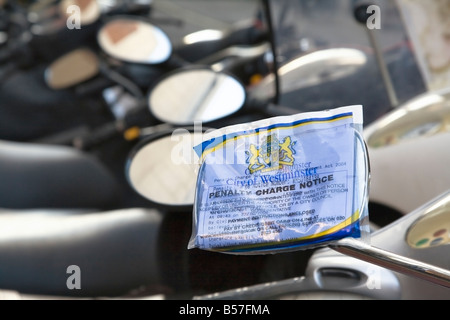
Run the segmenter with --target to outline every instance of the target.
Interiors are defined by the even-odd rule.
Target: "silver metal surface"
[[[450,288],[450,271],[439,267],[409,258],[381,249],[367,245],[362,242],[352,238],[345,238],[329,246],[339,252],[352,257],[363,260],[388,269],[425,280],[445,287]]]

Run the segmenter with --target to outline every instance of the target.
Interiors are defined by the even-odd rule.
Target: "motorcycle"
[[[136,128],[145,124],[151,124],[155,122],[175,125],[180,124],[180,119],[173,118],[174,114],[162,114],[166,108],[161,107],[161,99],[168,97],[164,93],[160,94],[159,84],[172,81],[172,91],[177,87],[187,87],[180,75],[192,73],[203,74],[199,70],[204,69],[203,76],[191,80],[193,85],[196,80],[209,82],[208,78],[212,75],[215,80],[214,76],[224,69],[240,77],[234,81],[248,83],[255,69],[261,73],[268,72],[262,68],[264,55],[270,50],[269,45],[265,42],[243,48],[233,46],[210,57],[202,59],[202,65],[198,62],[190,67],[171,54],[170,43],[166,37],[156,54],[160,54],[163,47],[165,52],[158,62],[147,61],[148,54],[142,50],[136,50],[134,54],[141,54],[141,57],[133,57],[126,53],[118,58],[122,61],[133,61],[133,63],[146,64],[152,66],[156,63],[163,64],[162,69],[157,76],[152,68],[153,78],[147,81],[151,91],[150,101],[157,100],[158,107],[150,108],[149,114],[146,107],[147,102],[142,93],[141,85],[136,85],[136,81],[127,79],[107,67],[99,68],[99,61],[89,50],[80,49],[60,59],[47,70],[47,83],[54,88],[64,87],[79,83],[79,81],[96,75],[101,68],[107,82],[110,79],[116,81],[117,85],[127,89],[128,95],[124,97],[124,93],[116,86],[105,89],[103,93],[106,99],[114,101],[110,107],[115,116],[116,120],[80,137],[72,137],[75,146],[82,149],[88,149],[118,135],[123,134],[130,128]],[[143,26],[152,26],[142,21],[120,18],[100,29],[99,38],[104,38],[107,29],[115,24],[131,23],[138,23]],[[79,74],[72,72],[68,75],[66,65],[71,69],[75,58],[85,64],[92,62],[90,66],[83,69]],[[101,45],[110,56],[117,56],[121,54],[120,48],[115,48],[108,45]],[[92,91],[87,88],[92,85],[88,83],[80,85],[80,91]],[[133,40],[139,44],[142,39],[142,33]],[[118,99],[127,98],[127,104],[121,104]],[[231,102],[238,108],[243,102]],[[241,71],[244,65],[250,67],[248,71]],[[185,119],[181,120],[190,123],[196,119]],[[174,107],[178,110],[182,109],[179,105]],[[185,76],[192,78],[193,74]],[[120,93],[111,92],[115,90]],[[208,121],[213,119],[202,119]],[[210,67],[208,76],[208,66]],[[171,67],[175,64],[176,68]],[[216,118],[225,116],[221,115]],[[70,136],[66,135],[65,139]],[[48,137],[45,141],[49,141]]]
[[[294,262],[288,262],[276,255],[268,257],[266,263],[273,268],[269,273],[271,282],[222,292],[214,292],[207,295],[194,297],[194,299],[299,299],[311,297],[328,297],[329,292],[338,290],[331,298],[340,296],[353,298],[394,299],[448,298],[450,283],[449,261],[435,252],[429,255],[417,250],[422,246],[427,249],[437,247],[442,251],[446,248],[448,229],[444,221],[448,220],[448,212],[445,208],[449,198],[447,194],[404,218],[381,226],[373,225],[375,231],[371,238],[372,246],[362,246],[357,242],[349,240],[339,241],[328,250],[318,251],[308,257],[305,277],[272,282],[274,278],[280,277],[276,269],[286,270]],[[201,143],[202,132],[185,129],[168,131],[150,137],[139,145],[131,154],[127,163],[128,179],[133,188],[155,206],[169,206],[177,210],[192,211],[196,179],[194,167],[198,164],[198,159],[187,158],[174,160],[182,154],[189,154],[189,147]],[[421,290],[402,291],[404,281],[410,287],[419,286]],[[336,254],[330,254],[331,248],[348,256],[343,258],[336,258]],[[371,281],[375,281],[372,272],[376,275],[376,290],[371,286]],[[223,85],[223,89],[231,93],[232,87]],[[356,262],[350,256],[364,261]],[[404,235],[397,230],[407,230]],[[166,177],[172,177],[169,185]],[[421,280],[426,280],[430,283],[422,284]],[[406,245],[402,239],[408,239]],[[408,291],[417,293],[409,295]],[[186,97],[182,101],[190,101]],[[161,180],[154,179],[161,176]],[[232,96],[240,96],[236,93]]]
[[[96,270],[92,275],[85,278],[88,289],[81,295],[118,295],[134,288],[139,284],[147,284],[161,288],[164,277],[177,289],[186,282],[184,269],[178,278],[158,273],[171,265],[178,266],[178,252],[171,252],[166,249],[176,241],[167,230],[160,233],[159,228],[174,230],[174,224],[166,221],[176,221],[180,219],[167,213],[163,220],[161,212],[154,210],[145,210],[147,203],[142,210],[131,208],[129,202],[123,211],[119,210],[122,204],[109,200],[117,200],[117,193],[107,192],[115,189],[116,184],[95,161],[84,153],[72,149],[59,146],[44,146],[32,144],[5,142],[3,146],[8,147],[17,153],[17,157],[7,157],[4,167],[10,178],[2,181],[15,182],[13,175],[17,173],[13,165],[19,165],[22,169],[28,163],[29,167],[16,182],[18,185],[27,184],[33,186],[45,177],[50,186],[46,189],[30,188],[30,202],[21,204],[16,188],[10,188],[9,193],[5,192],[5,196],[13,192],[16,197],[5,207],[13,207],[17,205],[16,209],[3,210],[4,225],[16,229],[16,222],[21,223],[29,237],[18,233],[16,238],[10,234],[4,236],[10,244],[4,246],[6,257],[13,246],[18,256],[10,255],[7,260],[12,263],[2,265],[2,275],[10,275],[2,278],[1,287],[28,293],[55,294],[67,294],[67,285],[54,278],[54,283],[46,276],[32,280],[33,276],[42,272],[49,274],[55,272],[64,276],[59,270],[63,265],[65,270],[75,260],[81,261],[79,254],[85,255],[77,249],[83,247],[88,243],[98,243],[93,249],[90,262],[81,269]],[[134,258],[117,263],[126,246],[140,247],[132,257],[147,255],[149,263],[131,273],[127,269]],[[46,230],[49,240],[58,236],[51,231],[56,223],[62,223],[67,226],[68,235],[72,240],[61,238],[59,250],[40,241],[42,234],[38,230]],[[118,285],[111,277],[102,277],[102,269],[107,273],[106,265],[115,265],[116,275],[124,280]],[[39,267],[40,261],[44,264],[50,253],[53,257],[52,268],[43,269]],[[123,242],[122,246],[113,246],[108,249],[108,242],[115,238]],[[69,192],[71,196],[78,199],[70,199],[57,192],[61,186],[67,186],[58,191]],[[59,157],[68,160],[55,167],[53,161]],[[100,212],[83,207],[89,207],[116,210]],[[34,241],[37,245],[36,250],[28,251],[29,247]],[[104,252],[107,258],[96,255],[97,250]],[[145,248],[135,242],[144,239]],[[19,268],[23,263],[28,264],[30,268]],[[101,191],[105,192],[105,197],[95,195]],[[42,167],[36,167],[36,161],[41,161]],[[30,161],[18,161],[23,156]],[[86,52],[78,51],[84,59]],[[95,232],[85,231],[91,226]],[[36,157],[36,152],[42,156],[41,160]],[[89,184],[90,179],[94,179],[95,184]],[[32,192],[39,193],[32,199]],[[148,242],[144,233],[152,239]],[[124,238],[130,236],[130,243]],[[25,221],[29,221],[29,229],[26,225]],[[73,241],[73,236],[81,241]],[[78,182],[77,186],[73,185],[74,180]],[[186,225],[182,223],[181,232]],[[86,237],[89,232],[93,238]],[[149,273],[150,268],[157,271]],[[31,208],[43,208],[38,211]],[[160,246],[166,248],[162,252]],[[74,225],[80,225],[79,230]],[[156,230],[149,232],[152,227]],[[165,239],[156,241],[160,237]],[[32,232],[37,232],[33,237]]]
[[[66,129],[76,133],[86,133],[89,128],[94,128],[115,118],[123,117],[124,113],[136,103],[136,96],[142,96],[157,78],[167,71],[179,66],[194,63],[209,64],[235,56],[237,60],[250,51],[249,45],[260,44],[264,40],[266,32],[260,22],[253,20],[249,23],[236,25],[227,30],[215,30],[221,34],[213,39],[206,38],[197,32],[186,36],[187,42],[183,44],[172,44],[165,33],[154,25],[152,26],[165,40],[165,45],[160,40],[155,48],[160,50],[164,47],[168,56],[160,61],[144,61],[128,54],[117,56],[120,51],[120,42],[114,47],[106,48],[101,41],[105,42],[107,30],[114,30],[115,26],[126,23],[131,24],[138,23],[139,29],[125,37],[127,42],[157,35],[148,27],[153,20],[160,21],[158,17],[145,18],[135,15],[118,14],[100,18],[92,28],[81,28],[90,32],[89,41],[74,41],[70,46],[60,45],[64,50],[53,50],[52,57],[43,72],[41,66],[37,66],[26,72],[17,74],[4,83],[2,93],[5,105],[3,112],[5,121],[0,133],[3,139],[19,141],[56,142]],[[90,58],[84,61],[83,67],[89,61],[88,71],[80,67],[74,69],[74,63],[80,63],[80,58],[70,58],[72,51],[75,57],[81,48],[90,49],[96,53],[100,59]],[[32,102],[14,92],[23,88],[36,93]],[[15,126],[11,126],[12,120],[18,117],[19,112],[25,127],[20,130]],[[54,67],[60,68],[56,72],[70,83],[58,83],[60,78],[50,79]],[[40,72],[46,73],[46,87],[41,80],[36,78]],[[198,61],[214,53],[219,53],[207,61]],[[81,78],[77,78],[75,70],[82,73]],[[60,107],[56,108],[55,104],[64,104],[64,110]],[[243,76],[253,71],[240,71]],[[83,106],[74,106],[76,101]],[[79,30],[74,30],[73,34],[78,34]],[[23,113],[29,114],[29,120]],[[143,55],[142,47],[138,46]],[[8,105],[15,105],[14,109]],[[249,62],[247,69],[251,68]],[[70,135],[69,131],[65,139]]]
[[[198,120],[199,118],[178,119],[178,123],[169,124],[170,130],[167,131],[160,130],[165,127],[139,128],[138,138],[149,139],[138,146],[127,161],[127,179],[144,198],[152,201],[147,204],[160,210],[138,214],[138,218],[128,224],[119,219],[108,225],[108,218],[115,216],[109,212],[91,212],[81,216],[68,216],[67,225],[82,226],[82,221],[92,219],[89,230],[98,230],[91,233],[90,241],[101,244],[84,261],[78,249],[86,246],[71,246],[70,240],[62,238],[57,247],[58,254],[53,257],[51,274],[58,274],[57,277],[45,276],[45,284],[34,275],[43,270],[34,268],[46,265],[45,260],[51,253],[43,254],[43,252],[52,252],[38,249],[35,256],[25,255],[31,243],[25,243],[21,235],[16,239],[22,249],[15,251],[25,258],[20,262],[15,255],[9,255],[10,266],[7,271],[16,270],[20,274],[21,265],[29,265],[25,284],[18,289],[23,293],[38,294],[84,296],[84,298],[99,296],[173,299],[173,298],[204,299],[227,297],[231,299],[251,299],[260,297],[283,298],[287,292],[304,293],[317,292],[317,287],[324,288],[326,292],[344,288],[345,291],[359,294],[353,298],[365,297],[364,287],[377,289],[379,283],[383,290],[373,290],[369,292],[375,298],[382,298],[382,292],[392,299],[411,297],[399,292],[398,282],[401,277],[393,275],[390,268],[399,267],[388,258],[387,270],[375,268],[374,264],[380,263],[380,258],[387,256],[384,250],[392,250],[394,254],[390,257],[398,258],[395,254],[418,259],[411,261],[414,266],[430,267],[428,270],[437,271],[439,283],[446,284],[448,273],[420,261],[438,264],[441,268],[449,268],[435,258],[446,256],[438,251],[445,249],[445,244],[427,249],[418,254],[416,249],[405,247],[402,237],[406,234],[397,231],[411,225],[412,219],[434,235],[426,242],[422,234],[411,240],[416,246],[429,243],[434,246],[445,242],[445,239],[438,239],[446,235],[434,227],[447,221],[445,213],[438,214],[437,222],[428,227],[427,218],[424,224],[415,219],[417,216],[425,216],[436,207],[432,203],[420,210],[420,213],[409,216],[411,219],[388,225],[373,234],[373,244],[383,249],[381,253],[373,248],[356,248],[356,252],[372,263],[361,267],[367,274],[359,270],[360,264],[350,259],[344,268],[333,254],[330,260],[323,260],[331,267],[320,265],[319,268],[311,269],[310,264],[322,257],[311,252],[298,252],[294,254],[276,255],[275,257],[235,257],[199,251],[188,251],[185,248],[191,230],[190,212],[193,188],[186,188],[192,176],[187,176],[187,180],[182,180],[185,174],[172,168],[171,173],[178,177],[184,187],[172,189],[159,183],[147,190],[150,184],[145,182],[145,173],[151,169],[144,163],[154,161],[155,167],[158,163],[170,164],[166,155],[171,152],[168,137],[175,128],[185,129],[189,132],[192,119]],[[196,114],[196,107],[209,105],[200,102],[213,98],[204,93],[214,89],[216,84],[226,83],[219,72],[212,72],[204,68],[177,71],[167,76],[164,86],[152,88],[150,111],[156,115],[161,110],[157,93],[170,82],[176,87],[177,79],[190,79],[179,76],[191,76],[199,71],[204,72],[206,80],[197,92],[199,99],[190,100],[189,106],[193,107],[188,115]],[[231,106],[235,108],[225,110],[224,119],[216,114],[206,122],[212,128],[259,117],[249,103],[251,112],[242,114],[244,118],[234,117],[248,107],[247,91],[238,88],[239,81],[231,80],[232,87],[240,92],[232,96],[239,99]],[[70,271],[68,268],[75,261],[83,261],[79,267],[84,275],[84,270],[88,270],[86,291],[68,291],[67,283]],[[138,256],[145,261],[144,267],[152,271],[155,261],[161,274],[150,272],[144,276],[145,272],[136,267],[134,260],[123,259],[123,251],[133,249],[126,259]],[[124,248],[118,244],[111,247],[101,240],[113,235],[123,235],[120,230],[122,226],[127,232],[123,237]],[[435,285],[414,286],[415,288],[424,288],[424,297],[433,297],[442,293],[444,298],[449,291],[437,289]],[[293,273],[302,274],[300,265],[308,264],[308,276],[305,278],[288,279],[286,283],[283,282],[289,269],[294,269]],[[29,236],[34,239],[41,239],[38,230],[63,220],[55,217],[55,221],[49,218],[42,222],[39,229],[34,228]],[[348,255],[355,256],[355,243],[341,243],[332,248],[345,252]],[[70,233],[70,229],[82,243],[85,235],[81,227],[63,229]],[[150,236],[147,230],[152,229],[152,236],[158,235],[165,240],[154,246],[155,242],[145,237]],[[141,291],[128,294],[132,288],[143,283],[150,285]],[[1,284],[0,287],[17,291],[14,283]],[[265,292],[261,287],[282,288],[276,292]],[[118,290],[110,288],[119,282],[123,286]],[[381,230],[388,230],[389,237],[378,237],[378,234],[386,235]],[[163,170],[167,169],[160,166],[156,173],[164,175]],[[146,239],[144,245],[151,244],[139,251],[142,248],[140,239]],[[174,117],[161,118],[163,125]],[[409,272],[411,265],[396,271]],[[307,291],[298,283],[309,283]],[[90,284],[103,282],[93,290]],[[11,219],[5,219],[5,226],[10,226]],[[246,296],[246,292],[257,292],[254,296]],[[112,279],[108,275],[115,274],[120,278]],[[222,290],[232,289],[224,295],[221,294]],[[423,272],[416,272],[414,276],[423,276]],[[135,275],[139,280],[134,282],[130,279]],[[253,287],[256,283],[264,283],[261,287]],[[162,153],[161,145],[169,146]],[[266,280],[277,281],[277,283],[265,283]],[[36,240],[35,245],[39,247],[42,243]],[[95,252],[102,252],[106,255],[97,255]],[[130,216],[124,211],[122,217]],[[406,250],[397,250],[398,245]],[[362,288],[352,291],[356,286]],[[260,104],[258,110],[264,110]],[[42,298],[42,296],[32,296],[34,298]],[[180,129],[179,133],[187,133]],[[20,298],[20,294],[12,294]],[[427,274],[424,278],[431,279]],[[342,261],[349,258],[344,256]],[[179,140],[184,141],[181,135]]]
[[[448,192],[429,203],[391,224],[373,232],[371,239],[371,246],[363,245],[350,239],[344,239],[330,246],[330,249],[320,249],[314,252],[308,261],[305,276],[296,278],[273,281],[281,268],[283,259],[282,255],[251,257],[251,265],[243,265],[252,270],[261,262],[261,269],[267,268],[265,277],[270,274],[272,281],[221,292],[214,292],[202,295],[198,293],[197,284],[200,264],[209,261],[207,253],[201,252],[187,253],[178,258],[181,262],[170,275],[183,275],[189,279],[188,286],[194,300],[215,299],[265,300],[270,299],[442,299],[448,299],[450,284],[449,260],[440,258],[447,255],[438,252],[445,251],[448,243],[448,209],[450,197]],[[192,173],[192,169],[185,165],[168,167],[167,164],[174,163],[172,156],[180,154],[180,141],[190,144],[196,138],[187,130],[180,130],[174,134],[170,131],[152,136],[131,154],[128,168],[129,180],[143,195],[166,209],[185,212],[192,205],[194,187],[190,188],[190,184],[195,177]],[[178,254],[184,251],[175,246],[186,245],[181,234],[187,236],[190,229],[189,220],[191,216],[177,213],[171,217],[177,220],[179,224],[170,223],[168,227],[172,232],[165,233],[167,243],[157,247],[164,253],[174,248],[168,243],[172,242]],[[161,298],[167,299],[188,298],[188,296],[173,295],[166,289],[159,287],[159,291],[149,296],[142,292],[131,298],[138,299]],[[230,257],[212,252],[214,262],[244,259],[246,257]],[[162,183],[172,174],[174,182],[181,184],[186,188]],[[207,285],[203,274],[201,278],[201,290],[210,289]],[[148,181],[145,174],[152,174],[154,178]],[[154,177],[158,173],[163,179],[157,181]],[[242,261],[238,269],[240,273],[244,270]],[[220,269],[219,273],[223,276],[224,270]],[[177,230],[177,237],[172,233]],[[228,268],[227,273],[234,271]],[[173,229],[174,225],[181,229]],[[178,292],[184,292],[178,287]],[[236,283],[236,278],[231,285]]]
[[[407,214],[400,219],[372,233],[370,246],[361,245],[350,240],[317,250],[310,259],[304,276],[259,284],[247,287],[204,295],[194,296],[195,300],[215,299],[242,300],[264,300],[268,299],[291,300],[329,300],[446,300],[450,299],[450,261],[446,254],[449,236],[449,211],[450,193],[447,191],[420,207]]]
[[[176,294],[163,287],[153,287],[153,292],[143,290],[132,295],[122,295],[119,299],[182,299],[205,300],[273,300],[348,299],[355,300],[364,299],[405,300],[426,299],[445,300],[449,298],[450,276],[448,259],[444,259],[449,237],[448,212],[450,194],[446,192],[390,225],[375,231],[371,238],[371,246],[360,245],[348,240],[339,242],[329,248],[317,249],[309,260],[305,276],[273,281],[205,294],[184,295]],[[46,284],[48,297],[44,296],[34,295],[32,291],[12,292],[2,292],[3,296],[18,299],[72,299],[76,297],[54,295],[53,281]],[[134,223],[142,225],[144,221],[139,218],[146,217],[151,220],[152,215],[136,212],[132,214],[122,215],[121,226],[138,228]],[[21,275],[27,285],[34,284],[42,291],[39,280],[34,277],[36,270],[24,274],[22,269]],[[111,264],[104,264],[105,275],[116,274],[111,269]],[[258,258],[252,257],[252,271],[257,266]],[[168,244],[163,251],[167,254],[175,247]],[[178,266],[172,274],[178,280],[180,275]],[[131,239],[122,234],[121,244]],[[80,224],[83,229],[92,227],[90,223]],[[119,279],[130,277],[130,272],[125,272]],[[61,292],[64,280],[61,274],[59,283]],[[95,294],[95,285],[88,288],[91,294]],[[121,282],[116,279],[111,286],[120,286]],[[83,220],[69,215],[66,220]],[[197,267],[194,262],[192,254],[189,258],[193,267]],[[5,220],[7,226],[11,225],[11,217]],[[96,299],[108,299],[101,290],[102,296]],[[30,259],[28,255],[21,254],[24,260]],[[216,263],[224,255],[217,254]],[[104,215],[97,218],[107,221],[107,217]],[[35,254],[32,261],[41,261]],[[35,228],[31,235],[40,233]],[[96,283],[104,281],[106,277],[102,277]],[[54,270],[64,269],[64,264]],[[178,227],[187,228],[184,224],[179,224]],[[172,223],[169,230],[175,231]],[[235,256],[223,261],[232,261]],[[73,231],[77,229],[72,226],[68,228]],[[29,224],[31,214],[27,214]],[[41,221],[42,226],[49,221]],[[71,254],[57,255],[67,257]],[[13,251],[11,257],[18,253]],[[149,275],[148,268],[144,274]],[[26,235],[31,236],[28,229]],[[93,235],[93,239],[101,237]],[[92,271],[100,270],[95,267]],[[90,263],[98,260],[92,259]],[[147,263],[146,259],[140,259]]]

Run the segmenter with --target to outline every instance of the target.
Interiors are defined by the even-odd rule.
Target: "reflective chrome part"
[[[77,49],[65,55],[57,60],[48,67],[45,73],[45,79],[49,87],[56,90],[68,88],[81,83],[99,74],[100,70],[99,61],[97,55],[89,49]]]
[[[206,30],[202,30],[195,32],[191,33],[187,35],[183,38],[183,43],[187,45],[190,45],[198,42],[213,41],[222,39],[224,36],[224,32],[220,30],[210,29],[204,29]]]
[[[291,294],[292,295],[302,292],[314,292],[314,283],[309,279],[302,277],[289,279],[286,280],[270,282],[246,287],[208,294],[200,296],[194,296],[193,300],[250,300],[269,299],[273,299],[278,296]]]
[[[316,250],[309,261],[305,275],[302,277],[267,283],[195,297],[196,300],[211,299],[359,299],[382,299],[386,300],[399,299],[406,300],[417,299],[450,300],[450,258],[447,245],[428,246],[418,249],[408,244],[408,239],[417,226],[428,219],[443,218],[444,213],[450,207],[450,190],[393,223],[374,232],[371,237],[370,244],[350,238],[339,241],[332,248],[324,248]],[[449,220],[446,212],[444,225],[437,231],[437,235],[442,233]]]
[[[443,211],[450,206],[450,191],[448,191],[406,215],[395,222],[374,232],[371,237],[370,243],[372,247],[364,253],[365,248],[359,248],[352,246],[361,256],[364,260],[377,264],[383,260],[387,263],[384,267],[394,269],[399,268],[395,273],[400,283],[402,295],[401,299],[450,299],[450,258],[447,245],[428,246],[420,249],[411,246],[408,242],[411,237],[411,232],[420,221],[426,221],[425,219],[434,219],[437,213],[449,216]],[[330,249],[325,249],[320,253],[314,254],[310,262],[311,263],[325,255],[330,255]],[[329,259],[331,263],[339,253],[335,252]],[[432,230],[440,234],[441,228]],[[347,250],[345,254],[356,254]],[[392,254],[390,258],[386,252]],[[378,247],[383,252],[377,251]]]
[[[367,62],[367,57],[365,53],[357,49],[345,48],[334,48],[330,49],[321,50],[306,54],[292,60],[279,68],[278,74],[282,79],[280,91],[286,93],[296,90],[337,80],[351,75],[355,73],[365,66]],[[274,75],[269,75],[257,86],[252,91],[252,95],[259,99],[266,99],[271,97],[275,94],[274,89],[274,83],[275,79]]]
[[[437,203],[431,207],[410,226],[406,234],[406,241],[411,248],[418,249],[426,249],[432,247],[442,246],[450,244],[450,202],[445,199],[442,201]]]
[[[98,3],[102,11],[103,12],[107,12],[113,8],[119,5],[124,1],[121,0],[97,0]]]
[[[421,279],[449,288],[450,288],[450,271],[445,269],[403,256],[384,250],[365,244],[363,242],[350,238],[339,240],[334,244],[330,245],[330,247],[337,251],[364,261],[367,261],[390,270]]]
[[[193,125],[196,121],[208,122],[223,118],[236,112],[244,106],[246,95],[245,87],[235,78],[230,75],[223,73],[219,73],[209,68],[203,68],[185,69],[174,73],[166,77],[154,87],[149,96],[149,106],[151,113],[161,121],[179,125]]]
[[[113,57],[120,60],[133,63],[150,64],[158,64],[167,61],[171,55],[172,51],[172,45],[170,39],[161,29],[146,21],[135,17],[117,17],[112,19],[103,26],[98,34],[98,41],[100,46],[104,52]]]
[[[184,129],[175,129],[172,134],[170,131],[158,138],[151,137],[148,142],[144,142],[134,150],[129,158],[127,169],[127,177],[130,184],[138,193],[147,199],[155,203],[168,206],[189,206],[193,204],[196,186],[197,168],[199,160],[191,149],[202,141],[202,132],[195,132]]]
[[[421,137],[428,137],[440,133],[450,131],[450,87],[443,90],[425,93],[411,100],[387,114],[375,122],[369,125],[365,130],[366,140],[370,148],[376,148],[396,144]]]
[[[226,65],[227,60],[231,60],[234,58],[242,60],[246,59],[251,60],[263,55],[270,51],[270,46],[267,42],[255,45],[249,46],[231,46],[207,57],[198,61],[199,64],[212,64],[216,65],[215,70],[220,71],[224,70]],[[218,67],[222,65],[224,67]]]
[[[127,115],[134,111],[139,109],[141,105],[141,101],[129,92],[122,86],[113,86],[103,90],[102,95],[105,101],[114,115],[116,119],[125,119]]]
[[[232,69],[236,63],[242,65],[243,61],[249,61],[258,57],[263,56],[270,51],[270,47],[268,43],[263,43],[258,45],[242,47],[238,46],[233,46],[221,51],[216,54],[210,56],[211,61],[209,62],[214,63],[210,66],[216,71],[220,71]]]
[[[400,298],[401,292],[398,280],[393,272],[365,262],[343,256],[338,256],[327,256],[312,261],[308,268],[306,276],[260,284],[243,288],[194,297],[195,300],[219,300],[236,299],[240,300],[247,299],[251,300],[268,299],[293,300],[326,299],[358,300],[385,299],[391,300]]]

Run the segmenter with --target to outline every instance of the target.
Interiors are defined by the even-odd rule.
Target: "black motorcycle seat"
[[[58,296],[96,297],[101,296],[120,296],[142,286],[161,288],[160,261],[157,257],[160,232],[163,214],[157,210],[141,208],[131,208],[104,212],[90,212],[79,210],[62,211],[58,210],[8,210],[0,209],[0,289],[13,290],[27,294]],[[69,289],[67,285],[68,280],[74,272],[67,272],[70,265],[79,267],[80,289],[75,288]]]
[[[119,198],[119,185],[112,173],[94,156],[70,147],[20,142],[13,142],[0,140],[0,207],[5,208],[27,209],[32,208],[112,208],[116,205]]]

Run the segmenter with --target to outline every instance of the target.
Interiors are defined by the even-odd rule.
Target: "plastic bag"
[[[369,170],[367,152],[362,136],[363,121],[362,106],[349,106],[326,111],[305,113],[272,118],[245,124],[236,125],[216,130],[204,136],[202,143],[193,148],[200,159],[193,215],[193,228],[188,247],[233,254],[264,254],[315,248],[346,237],[353,237],[365,242],[369,242],[368,212],[367,208],[368,198]]]

